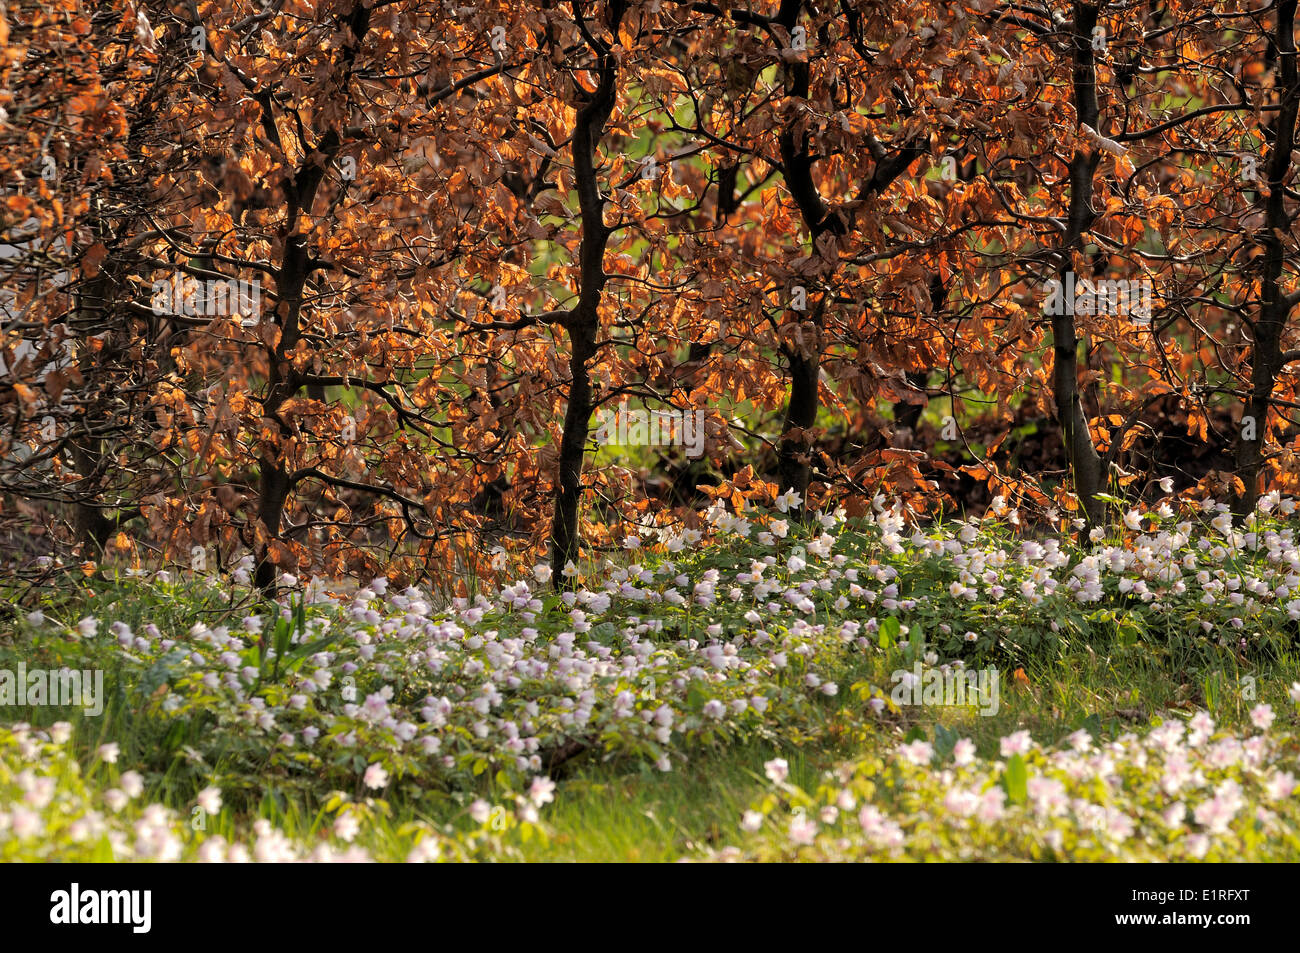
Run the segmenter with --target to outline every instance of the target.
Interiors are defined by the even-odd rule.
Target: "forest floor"
[[[331,596],[320,586],[261,602],[235,579],[101,572],[32,598],[0,623],[0,860],[446,860],[651,861],[742,859],[1300,860],[1300,652],[1300,524],[1289,501],[1270,500],[1255,523],[1237,528],[1216,508],[1117,512],[1117,530],[1084,544],[1024,537],[1008,517],[915,530],[887,509],[852,524],[831,513],[799,523],[783,513],[711,513],[706,534],[666,532],[604,565],[584,568],[574,591],[558,594],[540,565],[501,588],[442,605],[425,589],[391,589],[383,579]],[[61,694],[79,673],[80,696]]]

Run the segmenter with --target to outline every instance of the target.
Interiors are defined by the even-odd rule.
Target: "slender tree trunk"
[[[897,428],[905,428],[914,432],[920,421],[926,407],[925,403],[921,402],[899,401],[893,404],[893,411],[894,421]],[[918,390],[925,390],[928,384],[928,375],[922,372],[907,371],[905,377],[908,383]]]
[[[94,557],[102,553],[116,525],[104,516],[103,505],[106,494],[106,475],[114,468],[105,455],[105,442],[101,434],[113,424],[113,411],[109,402],[113,388],[106,385],[105,373],[111,374],[122,342],[127,336],[124,331],[107,320],[113,306],[110,300],[124,284],[125,262],[116,255],[106,258],[98,274],[76,293],[75,332],[83,342],[80,358],[82,380],[90,382],[88,392],[95,396],[90,414],[70,423],[66,443],[80,484],[72,501],[73,525],[77,540],[86,556]],[[117,251],[117,243],[102,217],[96,213],[89,224],[94,239]],[[89,346],[91,336],[101,336],[98,347]],[[123,319],[129,325],[130,317]]]
[[[1278,4],[1275,42],[1280,73],[1279,111],[1267,167],[1268,194],[1263,199],[1266,228],[1260,241],[1264,248],[1259,319],[1254,325],[1251,358],[1251,388],[1243,411],[1243,422],[1253,421],[1250,440],[1245,426],[1240,430],[1236,450],[1237,477],[1243,485],[1233,497],[1233,512],[1239,519],[1254,511],[1258,500],[1271,403],[1277,375],[1282,370],[1281,339],[1292,306],[1282,290],[1281,281],[1286,259],[1284,237],[1289,233],[1291,220],[1284,206],[1286,183],[1296,143],[1297,99],[1300,95],[1294,35],[1297,0],[1283,0]]]
[[[1054,315],[1052,322],[1054,353],[1053,388],[1065,446],[1071,464],[1076,490],[1084,510],[1084,516],[1090,526],[1104,522],[1104,508],[1097,495],[1103,488],[1100,456],[1093,443],[1082,405],[1078,384],[1078,343],[1073,315]]]
[[[893,406],[895,429],[905,429],[914,434],[927,405],[924,400],[917,402],[895,402]],[[931,313],[935,321],[939,320],[947,303],[948,291],[939,272],[936,271],[931,277],[929,290]],[[926,391],[929,377],[928,371],[905,371],[905,378],[910,385],[919,391]]]
[[[285,439],[292,431],[280,415],[283,406],[298,391],[299,383],[288,356],[295,349],[299,336],[299,323],[302,294],[307,274],[307,251],[305,239],[300,235],[287,241],[283,264],[277,276],[277,294],[284,310],[280,340],[269,356],[267,392],[262,415]],[[280,536],[284,509],[292,487],[292,477],[278,450],[269,450],[261,455],[259,471],[258,519],[262,537],[258,542],[254,575],[255,585],[264,592],[273,592],[280,574],[272,544]]]
[[[553,586],[562,588],[568,583],[562,572],[568,561],[577,561],[581,543],[579,528],[582,491],[582,473],[593,406],[588,364],[596,350],[599,325],[599,305],[606,280],[602,262],[610,231],[603,221],[604,200],[601,196],[595,169],[596,149],[615,102],[617,73],[615,56],[597,39],[595,48],[599,56],[599,85],[577,114],[572,149],[582,228],[579,258],[581,285],[578,304],[566,319],[571,344],[569,388],[559,455],[559,466],[550,542]],[[615,36],[623,8],[621,4],[611,5],[607,18],[611,33]]]
[[[585,323],[570,325],[570,333],[572,350],[569,363],[571,377],[559,456],[559,471],[551,534],[551,565],[556,587],[563,587],[563,569],[567,562],[577,559],[580,544],[579,523],[582,489],[582,473],[592,411],[590,379],[586,365],[595,347],[596,325]]]
[[[85,556],[93,558],[103,551],[113,528],[98,505],[102,498],[105,469],[103,457],[103,440],[94,434],[94,428],[107,422],[104,415],[97,414],[76,421],[83,433],[70,432],[65,440],[80,483],[72,503],[73,525],[77,542],[81,544]],[[108,278],[104,271],[78,294],[78,332],[87,336],[101,332]],[[101,352],[89,347],[83,348],[81,372],[83,380],[99,383],[95,365],[108,363],[113,334],[110,329]],[[103,410],[103,394],[97,396],[96,405]]]
[[[814,333],[803,349],[784,348],[789,364],[790,388],[785,417],[777,446],[779,483],[783,491],[795,490],[805,500],[811,479],[809,430],[814,426],[819,405],[818,385],[822,352],[821,339],[821,318],[828,292],[824,292],[813,314]],[[813,160],[806,148],[807,134],[787,127],[779,137],[783,175],[808,229],[814,249],[818,237],[829,229],[843,235],[846,229],[840,217],[830,216],[812,177]],[[807,99],[809,92],[809,67],[805,61],[794,61],[787,68],[787,88],[791,96]],[[775,20],[791,31],[801,14],[801,0],[784,0]]]
[[[1078,497],[1089,527],[1105,522],[1104,504],[1097,497],[1104,487],[1101,457],[1092,440],[1082,403],[1078,380],[1078,339],[1072,301],[1065,293],[1067,275],[1072,269],[1072,252],[1095,217],[1091,204],[1093,193],[1093,178],[1099,159],[1098,147],[1091,145],[1077,147],[1069,166],[1071,190],[1066,233],[1060,249],[1057,279],[1061,282],[1063,307],[1051,318],[1054,360],[1053,394]],[[1097,130],[1100,111],[1096,89],[1096,74],[1092,33],[1097,23],[1099,6],[1077,1],[1074,5],[1073,55],[1073,82],[1077,122]]]
[[[779,481],[783,490],[795,490],[805,497],[812,478],[808,429],[814,426],[819,405],[818,387],[821,367],[823,314],[829,300],[829,283],[840,262],[835,260],[825,281],[826,287],[813,313],[814,343],[802,352],[789,347],[785,352],[790,364],[790,391],[782,432],[777,444]],[[819,249],[817,239],[829,232],[842,237],[850,233],[851,215],[828,209],[819,192],[812,174],[814,158],[807,149],[808,132],[788,127],[779,136],[783,177],[809,231],[813,249]],[[876,162],[871,178],[862,185],[855,204],[880,193],[928,148],[927,137],[910,140],[890,154],[872,139],[869,145]],[[798,60],[791,62],[786,71],[786,87],[791,96],[807,99],[810,90],[808,62]],[[793,31],[801,13],[802,0],[783,0],[773,22]]]
[[[814,426],[819,405],[818,382],[820,371],[820,348],[807,354],[787,351],[790,363],[790,390],[786,413],[778,446],[778,463],[781,487],[785,490],[794,490],[805,498],[811,480],[810,447],[806,432]]]
[[[276,276],[279,313],[280,340],[268,355],[268,381],[262,416],[286,438],[292,432],[279,413],[303,385],[289,360],[301,336],[300,317],[304,289],[311,272],[310,254],[306,236],[297,232],[299,215],[310,211],[326,168],[338,152],[342,142],[338,129],[330,129],[321,137],[312,156],[305,160],[291,180],[285,183],[287,206],[283,260]],[[279,576],[272,545],[280,536],[284,509],[295,482],[277,447],[263,452],[259,462],[259,497],[257,518],[260,531],[255,550],[254,584],[264,592],[273,593]],[[343,52],[345,72],[349,72],[370,25],[371,8],[357,2],[348,17],[349,26],[354,39]],[[275,129],[270,96],[260,99],[267,128]]]

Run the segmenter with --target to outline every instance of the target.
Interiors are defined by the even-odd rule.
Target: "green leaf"
[[[936,753],[945,759],[951,755],[956,743],[960,739],[957,731],[942,724],[936,724],[934,746]]]
[[[275,658],[273,666],[272,681],[278,681],[281,662],[284,658],[290,644],[290,639],[292,632],[290,625],[282,619],[276,626],[274,632],[274,640]]]
[[[181,719],[173,719],[163,741],[163,746],[165,750],[172,751],[176,750],[184,742],[188,723]]]
[[[316,641],[295,646],[290,654],[294,657],[305,657],[317,653],[338,640],[345,634],[345,630],[341,629]]]
[[[1028,776],[1027,767],[1022,757],[1017,754],[1010,757],[1003,775],[1003,786],[1007,793],[1008,797],[1013,803],[1022,804],[1027,800],[1027,784]]]
[[[693,681],[689,687],[687,695],[687,705],[693,710],[700,711],[709,699],[708,693],[704,686],[698,681]]]
[[[899,620],[894,616],[890,616],[879,624],[879,636],[878,641],[881,648],[889,648],[896,644],[901,627]]]
[[[93,849],[91,861],[94,863],[110,863],[114,861],[114,857],[111,844],[106,835],[98,841]]]
[[[1136,645],[1143,633],[1139,622],[1130,616],[1117,623],[1116,632],[1117,640],[1120,645],[1127,646]]]
[[[1214,710],[1218,707],[1219,699],[1219,680],[1217,676],[1211,676],[1204,681],[1204,692],[1207,709]]]
[[[151,696],[162,684],[172,684],[189,670],[183,665],[190,652],[185,648],[173,648],[150,666],[140,678],[137,687],[139,693],[144,697]]]

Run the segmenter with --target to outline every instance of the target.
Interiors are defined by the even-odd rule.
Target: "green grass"
[[[647,768],[629,776],[624,770],[596,765],[576,772],[561,784],[562,793],[546,819],[555,832],[551,841],[524,846],[523,859],[534,861],[618,862],[674,861],[735,842],[739,817],[770,789],[762,764],[775,756],[788,759],[791,781],[810,791],[821,774],[844,761],[916,737],[935,739],[937,726],[973,740],[982,756],[997,757],[999,738],[1025,728],[1042,744],[1057,742],[1082,727],[1104,738],[1143,728],[1162,715],[1201,708],[1210,712],[1221,725],[1239,728],[1249,725],[1249,709],[1259,701],[1271,701],[1278,710],[1287,707],[1285,687],[1300,679],[1300,663],[1292,656],[1261,673],[1255,702],[1232,689],[1234,669],[1209,667],[1186,671],[1161,667],[1134,650],[1116,658],[1085,651],[1076,655],[1026,667],[1027,685],[1003,690],[1000,712],[988,718],[973,710],[916,706],[886,724],[863,725],[850,697],[820,735],[799,746],[752,746],[702,754],[667,775]],[[1218,690],[1207,693],[1206,684],[1218,680]]]
[[[1022,608],[949,600],[946,563],[905,554],[893,560],[907,592],[933,596],[903,615],[911,635],[891,615],[864,652],[831,636],[830,624],[868,616],[858,604],[836,611],[827,592],[812,617],[828,625],[826,640],[808,642],[809,664],[755,672],[749,691],[769,696],[773,705],[761,721],[721,721],[716,730],[686,729],[674,737],[672,770],[660,771],[635,735],[618,735],[618,722],[601,723],[602,739],[552,771],[559,788],[533,821],[522,808],[529,776],[467,748],[448,771],[421,770],[419,761],[385,761],[395,778],[376,792],[361,783],[361,770],[387,746],[382,736],[361,734],[356,761],[331,759],[339,749],[286,750],[251,729],[216,695],[185,695],[201,671],[226,671],[209,656],[194,668],[157,648],[125,654],[105,630],[111,621],[126,622],[137,635],[152,625],[190,653],[207,647],[189,636],[195,624],[241,630],[247,614],[264,615],[269,644],[342,610],[316,609],[276,630],[275,607],[187,577],[164,586],[124,577],[79,578],[39,599],[48,622],[37,628],[25,620],[26,604],[0,627],[0,666],[103,668],[108,695],[102,717],[51,707],[10,710],[0,722],[28,721],[38,730],[71,722],[70,762],[57,761],[59,784],[93,805],[131,769],[141,772],[145,790],[136,803],[162,803],[187,827],[199,792],[212,783],[221,787],[224,809],[204,822],[202,836],[248,841],[257,820],[268,821],[304,851],[328,841],[341,810],[361,822],[354,843],[380,859],[403,860],[418,837],[438,837],[445,858],[560,862],[693,860],[747,840],[739,819],[758,805],[765,815],[798,806],[844,771],[888,757],[902,744],[923,739],[948,758],[957,738],[970,738],[980,759],[999,765],[1001,739],[1024,728],[1045,748],[1082,729],[1100,743],[1207,710],[1223,732],[1251,733],[1251,709],[1271,704],[1281,728],[1295,727],[1296,709],[1287,692],[1300,678],[1300,653],[1266,606],[1240,632],[1264,629],[1247,653],[1231,641],[1202,638],[1197,626],[1212,611],[1095,605],[1082,609],[1067,597],[1024,616]],[[968,667],[998,666],[1001,689],[997,713],[982,716],[975,707],[886,705],[896,670],[910,670],[921,655],[938,647],[944,623],[952,623],[944,657],[967,625],[986,634],[967,656]],[[746,630],[740,618],[753,603],[721,601],[711,608],[656,609],[668,627],[655,643],[667,647],[680,639],[709,640],[705,627],[720,620]],[[256,661],[263,673],[252,692],[283,708],[293,680],[306,673],[284,642],[278,659],[267,661],[255,646],[244,649],[240,664]],[[724,593],[736,566],[749,567],[750,552],[733,544],[696,547],[673,558],[692,579],[720,567]],[[672,692],[661,677],[641,714],[668,700],[686,720],[710,697],[735,700],[721,688]],[[843,531],[834,548],[854,565],[877,566],[873,536]],[[408,711],[429,688],[421,669],[391,677]],[[469,668],[444,673],[431,692],[479,685],[481,677]],[[562,606],[541,613],[541,644],[570,624]],[[816,673],[840,686],[833,697],[800,689],[814,659]],[[0,759],[0,787],[22,783],[23,760]],[[66,846],[60,859],[107,859],[103,840],[88,848]],[[102,620],[97,638],[71,638],[68,632],[88,614]],[[788,761],[790,777],[775,789],[763,766],[776,757]],[[905,805],[900,789],[869,784],[880,805]],[[622,623],[648,609],[617,605],[604,617]],[[105,763],[95,752],[108,741],[121,747],[117,765]],[[488,624],[516,636],[520,622],[504,616]],[[474,803],[506,808],[486,819]],[[651,567],[665,557],[642,552],[635,555]],[[357,703],[378,685],[361,680]],[[597,631],[582,637],[616,644]],[[1002,842],[989,851],[1022,850]],[[913,642],[924,627],[932,641]],[[0,757],[8,749],[0,725]]]
[[[554,833],[550,841],[525,846],[523,858],[532,861],[594,862],[668,862],[695,855],[702,848],[722,846],[734,832],[741,814],[767,787],[762,764],[781,753],[772,747],[746,747],[701,755],[670,774],[647,769],[631,774],[599,766],[579,771],[562,782],[562,795],[546,819]],[[829,766],[828,752],[822,750],[790,756],[791,774],[811,783],[819,770]]]

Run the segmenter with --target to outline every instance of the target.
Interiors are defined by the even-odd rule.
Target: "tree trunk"
[[[555,586],[563,586],[563,569],[567,562],[577,559],[580,544],[579,523],[582,490],[581,481],[592,411],[591,389],[587,363],[595,348],[597,326],[592,321],[570,326],[572,352],[569,364],[571,375],[559,457],[559,471],[551,534],[551,564]]]
[[[1077,494],[1090,527],[1104,523],[1104,507],[1096,495],[1102,490],[1101,458],[1094,446],[1083,409],[1078,384],[1078,343],[1073,315],[1055,315],[1052,321],[1054,352],[1053,390],[1064,443],[1071,465]]]
[[[302,384],[289,359],[301,337],[300,316],[304,290],[311,268],[307,237],[297,231],[300,213],[309,213],[328,164],[333,160],[343,142],[337,129],[329,129],[320,139],[313,155],[308,157],[285,185],[287,206],[283,260],[276,276],[281,335],[278,343],[268,354],[268,381],[262,416],[278,428],[283,438],[292,430],[280,416],[281,409],[297,392]],[[278,449],[264,451],[260,460],[258,518],[262,537],[256,545],[255,585],[264,592],[273,595],[279,574],[271,544],[280,536],[284,508],[295,482]],[[342,54],[348,73],[370,25],[371,8],[357,2],[347,19],[354,42],[350,42]],[[270,97],[260,101],[267,121],[274,129]]]
[[[581,540],[579,529],[585,449],[593,410],[591,384],[587,366],[596,349],[599,326],[599,305],[607,277],[603,269],[604,252],[611,231],[603,222],[604,199],[600,195],[595,166],[597,145],[615,103],[616,59],[603,43],[593,40],[599,57],[599,86],[576,114],[572,151],[582,228],[579,256],[581,286],[578,303],[565,322],[571,340],[570,379],[562,437],[550,542],[550,559],[553,587],[562,588],[568,583],[562,572],[567,562],[579,560]],[[622,5],[611,6],[608,19],[611,33],[616,36]]]
[[[811,481],[810,436],[805,432],[815,424],[819,401],[818,389],[822,354],[821,336],[822,314],[830,299],[830,279],[839,264],[837,257],[829,271],[812,320],[815,328],[814,343],[805,353],[788,347],[785,353],[790,362],[790,391],[782,433],[777,445],[779,478],[782,490],[794,490],[804,497]],[[851,214],[830,211],[819,193],[812,171],[815,158],[808,150],[808,131],[787,126],[780,134],[781,172],[809,233],[814,254],[822,251],[817,240],[828,232],[838,236],[849,235]],[[929,135],[909,140],[890,155],[877,143],[872,151],[877,163],[870,179],[864,183],[856,200],[859,205],[868,197],[880,193],[926,150]],[[797,59],[786,68],[786,88],[790,96],[808,99],[810,89],[809,64]],[[792,31],[801,14],[802,0],[783,0],[773,21]]]
[[[805,498],[811,478],[810,445],[807,432],[814,426],[819,405],[818,382],[820,370],[820,350],[805,355],[792,351],[787,352],[790,360],[790,390],[786,413],[778,446],[778,464],[782,490],[794,490]]]
[[[1286,261],[1283,237],[1289,233],[1290,219],[1285,208],[1285,189],[1296,139],[1298,81],[1294,28],[1297,0],[1284,0],[1278,4],[1275,45],[1279,55],[1280,85],[1278,92],[1280,107],[1267,167],[1268,195],[1263,199],[1266,228],[1260,241],[1264,248],[1259,318],[1254,327],[1251,361],[1251,389],[1244,408],[1243,421],[1254,419],[1252,439],[1246,439],[1245,425],[1239,432],[1236,451],[1237,476],[1243,485],[1233,496],[1233,514],[1240,519],[1254,511],[1258,501],[1272,397],[1277,375],[1282,370],[1281,339],[1292,306],[1280,286]]]
[[[1054,361],[1053,394],[1077,494],[1089,528],[1105,522],[1104,504],[1096,496],[1104,487],[1101,458],[1092,440],[1082,403],[1078,381],[1078,340],[1071,296],[1067,292],[1066,276],[1072,269],[1072,252],[1096,216],[1092,208],[1093,180],[1099,159],[1097,146],[1077,147],[1069,166],[1071,190],[1066,232],[1059,251],[1057,279],[1062,285],[1062,306],[1059,313],[1051,317]],[[1099,131],[1100,108],[1097,97],[1095,61],[1092,44],[1092,33],[1097,23],[1099,7],[1094,4],[1075,2],[1074,10],[1073,51],[1073,84],[1077,123]]]

